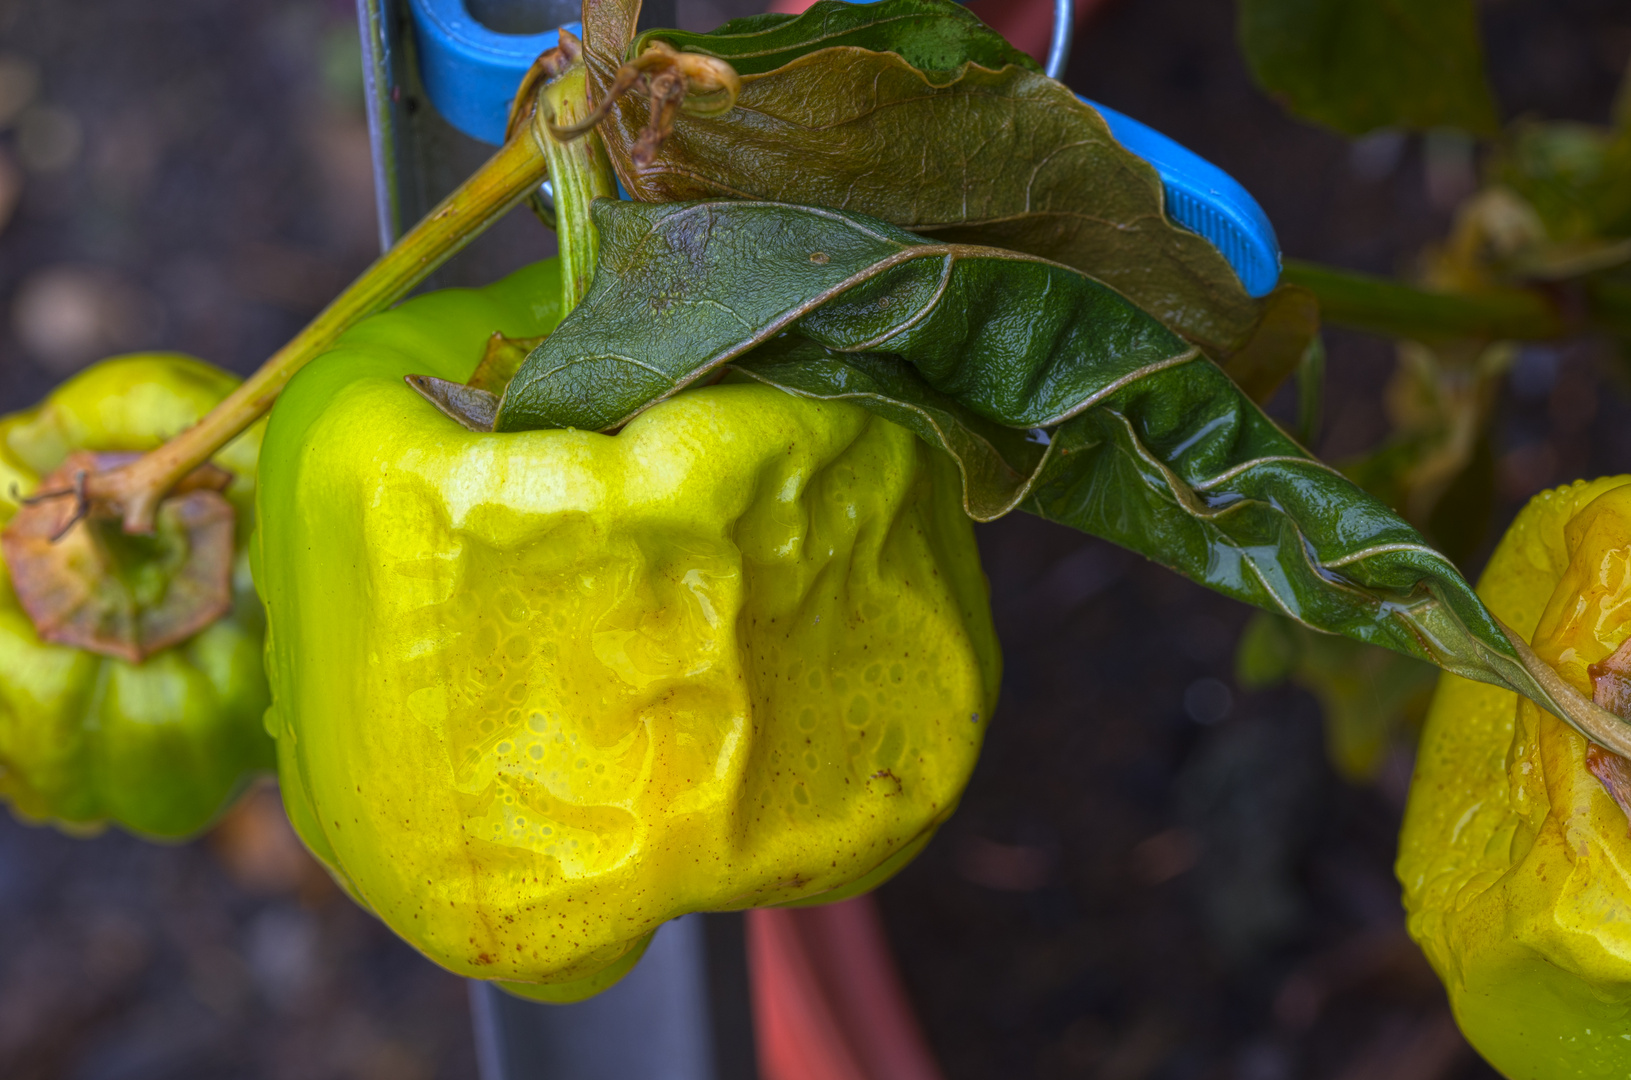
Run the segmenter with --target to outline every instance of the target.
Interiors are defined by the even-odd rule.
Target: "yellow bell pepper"
[[[1442,677],[1424,729],[1401,840],[1397,871],[1403,886],[1409,929],[1445,983],[1455,1015],[1469,1041],[1498,1069],[1514,1080],[1564,1080],[1631,1077],[1631,836],[1626,815],[1587,766],[1588,743],[1561,721],[1509,691],[1447,675]],[[1593,689],[1588,667],[1607,658],[1631,633],[1631,476],[1568,485],[1536,497],[1518,516],[1489,563],[1477,590],[1495,614],[1531,642],[1539,656],[1588,697]]]
[[[515,338],[546,334],[556,322],[556,266],[543,263],[481,291],[432,294],[365,322],[293,380],[275,407],[262,456],[255,574],[269,613],[268,667],[285,800],[298,832],[360,903],[449,970],[547,1000],[570,1000],[603,988],[629,967],[659,924],[690,911],[839,899],[874,885],[906,862],[953,809],[972,768],[995,700],[999,657],[956,467],[907,431],[848,404],[814,402],[755,384],[689,390],[648,410],[614,436],[568,429],[480,435],[457,425],[403,383],[408,374],[466,381],[494,330]]]

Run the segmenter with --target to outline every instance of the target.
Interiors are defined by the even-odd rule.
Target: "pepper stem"
[[[555,206],[557,239],[562,267],[563,314],[572,310],[584,297],[593,279],[598,255],[598,237],[589,209],[596,197],[618,198],[617,183],[608,151],[598,131],[591,129],[569,138],[556,137],[555,130],[577,126],[590,117],[593,111],[589,98],[586,66],[579,60],[542,87],[537,115],[544,121],[540,139],[548,165]]]
[[[84,494],[90,502],[121,515],[126,533],[152,533],[159,503],[176,484],[269,410],[279,392],[302,367],[333,345],[342,333],[363,318],[391,306],[539,184],[549,175],[549,137],[535,111],[531,122],[519,126],[498,153],[433,210],[291,340],[196,425],[127,466],[88,476]]]

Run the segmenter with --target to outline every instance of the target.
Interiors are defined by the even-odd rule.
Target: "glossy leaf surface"
[[[1226,355],[1248,335],[1259,310],[1216,247],[1164,217],[1162,183],[1152,167],[1116,143],[1101,117],[1061,84],[1017,61],[997,68],[982,66],[1007,46],[994,32],[970,26],[968,14],[952,0],[889,0],[855,7],[827,0],[795,20],[752,22],[780,43],[774,57],[794,56],[771,71],[744,75],[737,107],[717,117],[681,116],[652,164],[636,169],[630,150],[648,118],[648,105],[634,96],[622,98],[601,128],[624,186],[638,199],[661,202],[716,198],[792,201],[863,213],[938,239],[1006,248],[1056,260],[1098,278],[1216,357]],[[605,95],[632,35],[638,0],[591,0],[585,5],[586,51],[593,97]],[[934,56],[935,70],[923,70],[896,52],[891,19],[905,12],[922,35],[928,11],[951,29],[936,40],[963,42],[961,54]],[[661,34],[677,45],[707,51],[701,39],[715,39],[717,52],[748,65],[750,49],[730,24],[713,35]],[[842,45],[827,45],[828,28],[835,20],[872,19]]]
[[[1110,288],[1066,267],[1002,249],[931,242],[874,219],[820,208],[749,202],[649,204],[600,200],[593,207],[601,242],[599,273],[584,300],[525,361],[507,389],[495,423],[498,431],[558,427],[605,430],[784,331],[842,352],[885,351],[913,363],[928,385],[998,423],[1031,427],[1059,423],[1120,382],[1194,356],[1196,350]]]
[[[1238,10],[1240,43],[1257,81],[1298,115],[1354,136],[1390,126],[1419,130],[1449,126],[1485,135],[1496,127],[1495,104],[1486,78],[1475,0],[1241,0]]]
[[[960,460],[970,512],[984,518],[1013,505],[1128,547],[1208,587],[1322,630],[1377,644],[1528,695],[1612,748],[1631,747],[1627,726],[1591,704],[1501,629],[1451,563],[1387,506],[1311,456],[1275,426],[1222,370],[1110,291],[1069,269],[1000,251],[925,243],[879,222],[823,209],[737,202],[668,206],[596,203],[602,264],[589,296],[523,364],[500,407],[498,430],[561,426],[608,429],[728,361],[761,380],[808,397],[850,400],[903,424]]]

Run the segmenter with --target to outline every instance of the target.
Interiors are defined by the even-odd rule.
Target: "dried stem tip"
[[[735,106],[742,85],[738,74],[730,64],[718,58],[676,50],[665,42],[657,41],[649,44],[639,57],[620,66],[604,97],[581,122],[565,126],[547,125],[551,136],[563,142],[579,137],[605,119],[617,99],[631,91],[648,96],[650,104],[649,117],[630,154],[636,167],[648,166],[672,131],[678,112],[699,116],[719,116]],[[577,46],[570,34],[562,33],[563,47],[569,39]]]

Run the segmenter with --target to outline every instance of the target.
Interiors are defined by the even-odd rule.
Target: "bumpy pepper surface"
[[[1404,824],[1398,868],[1412,933],[1445,983],[1458,1021],[1470,1042],[1512,1080],[1631,1077],[1631,844],[1626,815],[1586,766],[1588,743],[1560,721],[1508,691],[1443,675],[1427,720]],[[1537,653],[1585,694],[1593,693],[1587,667],[1608,657],[1631,633],[1631,476],[1564,486],[1536,497],[1520,514],[1490,561],[1477,590],[1495,614],[1531,641]]]
[[[19,603],[8,574],[0,569],[0,792],[21,815],[74,828],[93,827],[110,820],[141,835],[182,838],[205,827],[254,773],[274,765],[273,745],[262,729],[268,694],[260,660],[264,619],[249,576],[246,546],[251,530],[256,459],[263,427],[259,424],[224,448],[215,460],[235,476],[225,495],[236,511],[237,548],[231,613],[184,641],[136,664],[41,640]],[[36,408],[0,418],[0,525],[17,512],[16,494],[31,491],[73,451],[132,452],[148,450],[200,418],[238,384],[234,377],[193,358],[170,354],[142,354],[106,360],[69,379]]]
[[[984,581],[953,465],[909,433],[851,406],[817,403],[757,385],[721,385],[685,392],[647,411],[615,435],[566,430],[477,435],[450,421],[403,384],[407,374],[467,379],[491,333],[535,337],[558,322],[556,265],[544,262],[483,290],[432,294],[362,323],[289,385],[271,416],[261,477],[255,573],[270,615],[268,662],[285,803],[300,835],[360,902],[444,967],[546,1000],[572,1000],[607,986],[631,966],[656,926],[683,913],[845,897],[881,881],[912,856],[956,805],[995,703],[999,663]]]

